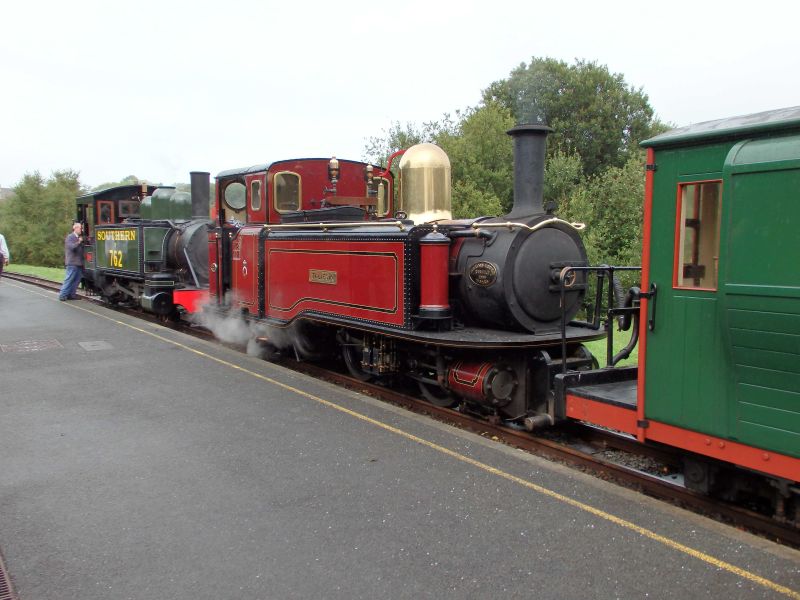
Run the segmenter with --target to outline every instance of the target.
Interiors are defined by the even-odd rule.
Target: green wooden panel
[[[656,331],[648,332],[645,417],[755,446],[800,457],[800,237],[800,136],[743,141],[734,137],[704,145],[695,141],[682,147],[656,147],[653,194],[650,280],[658,285]],[[679,184],[722,179],[722,229],[718,259],[720,281],[718,291],[673,289],[677,193]]]
[[[726,283],[798,288],[800,294],[800,269],[798,265],[798,242],[800,235],[800,168],[786,171],[740,174],[732,176],[732,197],[728,219],[729,229]]]
[[[95,257],[97,268],[140,272],[139,247],[140,230],[135,227],[123,228],[95,229],[95,242],[96,248]]]
[[[779,353],[784,353],[789,354],[798,364],[800,368],[800,336],[792,334],[774,333],[767,331],[755,329],[745,329],[730,328],[730,334],[731,344],[735,348],[770,350]]]
[[[738,374],[738,385],[745,384],[759,386],[763,388],[781,391],[788,391],[794,393],[800,393],[800,374],[794,370],[788,370],[784,368],[792,365],[787,361],[777,361],[770,353],[758,352],[750,359],[746,365],[739,363],[737,370]],[[734,350],[734,360],[741,359],[741,351]],[[786,357],[788,355],[776,355]]]
[[[144,227],[144,260],[147,262],[158,262],[166,260],[165,236],[170,232],[170,227],[148,227]]]
[[[723,303],[731,349],[733,378],[736,383],[732,400],[737,407],[730,415],[732,436],[744,443],[800,457],[800,265],[798,261],[798,227],[800,223],[800,138],[796,137],[742,142],[733,148],[728,159],[724,184],[727,189],[724,244],[728,258],[724,269]]]
[[[800,402],[800,393],[786,390],[775,390],[774,388],[745,383],[740,383],[739,388],[739,406],[749,405],[747,410],[753,411],[753,406],[757,406],[766,411],[772,411],[776,414],[781,414],[783,419],[790,419],[783,425],[789,425],[794,419],[793,415],[800,417],[797,407]],[[795,433],[800,432],[800,428],[793,427]],[[784,426],[783,429],[790,430],[791,426]]]
[[[799,456],[800,440],[800,413],[797,408],[800,403],[800,395],[790,392],[740,384],[737,391],[740,399],[737,406],[735,437],[738,441],[750,444],[755,440],[768,440],[760,446],[792,456]]]
[[[659,297],[657,330],[648,336],[648,359],[646,381],[648,388],[645,417],[723,437],[727,435],[727,405],[725,397],[724,374],[725,357],[718,319],[717,301],[713,294],[702,297],[674,293],[664,311]]]

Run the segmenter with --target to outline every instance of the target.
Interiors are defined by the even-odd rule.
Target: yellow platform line
[[[79,309],[163,341],[222,365],[249,375],[385,430],[491,474],[566,504],[657,542],[712,566],[730,573],[775,592],[796,600],[800,600],[800,592],[779,584],[703,552],[690,547],[602,510],[501,470],[395,427],[261,374],[139,327],[70,303],[71,308]]]

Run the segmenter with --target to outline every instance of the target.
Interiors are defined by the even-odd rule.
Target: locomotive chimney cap
[[[526,133],[531,133],[549,134],[555,130],[544,124],[527,124],[523,123],[516,126],[506,132],[509,135],[513,136]]]

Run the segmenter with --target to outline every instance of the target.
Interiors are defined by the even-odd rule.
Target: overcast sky
[[[190,170],[219,170],[304,156],[362,159],[367,138],[384,134],[395,121],[421,123],[479,104],[481,91],[533,56],[596,61],[646,93],[661,120],[680,125],[800,104],[800,4],[795,1],[711,1],[627,2],[513,0],[473,1],[401,0],[394,2],[227,0],[223,2],[13,0],[3,4],[0,32],[0,187],[14,187],[26,173],[37,170],[46,176],[56,169],[76,169],[89,187],[131,175],[162,183],[186,182]]]

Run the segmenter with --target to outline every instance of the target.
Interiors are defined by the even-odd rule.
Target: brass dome
[[[410,147],[404,154],[399,164],[400,174],[400,193],[401,203],[400,210],[404,211],[415,223],[419,224],[435,220],[451,219],[451,169],[448,155],[439,147],[429,142]]]

